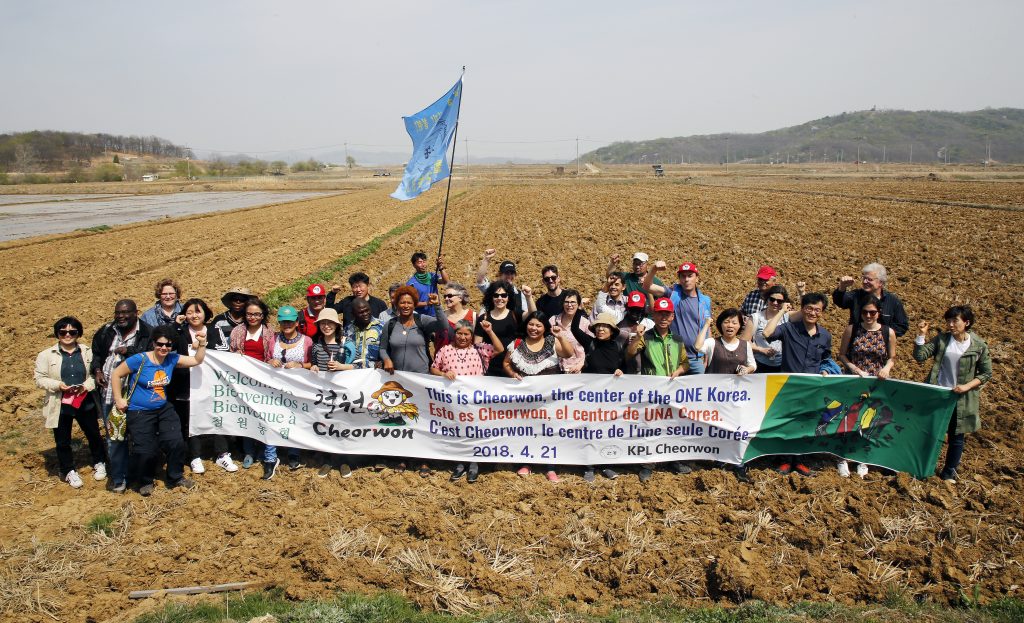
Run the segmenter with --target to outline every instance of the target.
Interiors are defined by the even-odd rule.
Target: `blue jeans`
[[[705,363],[703,357],[695,357],[693,358],[688,358],[689,368],[685,375],[692,375],[703,374],[705,371]]]
[[[263,461],[266,462],[275,462],[278,458],[277,447],[269,444],[264,446]],[[289,460],[293,459],[298,460],[300,451],[296,448],[287,447],[286,450],[286,455]]]
[[[947,432],[947,440],[948,440],[945,464],[939,476],[945,478],[953,477],[961,461],[965,445],[965,434],[961,433],[959,434],[955,433],[957,422],[957,416],[954,411]]]
[[[111,440],[108,435],[105,434],[107,445],[107,453],[109,461],[108,468],[108,476],[111,483],[115,486],[127,483],[127,479],[129,452],[129,443],[127,439],[120,441]],[[104,403],[103,408],[104,431],[107,431],[107,422],[111,408],[113,407],[113,403]]]

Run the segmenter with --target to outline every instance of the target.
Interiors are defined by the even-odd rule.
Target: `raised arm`
[[[552,327],[551,330],[556,339],[555,344],[555,350],[556,354],[559,358],[566,359],[575,355],[575,350],[573,346],[566,336],[564,330],[557,324]]]
[[[782,319],[789,310],[790,306],[789,303],[784,303],[777,314],[770,319],[762,332],[766,340],[771,338],[775,333],[776,330]],[[792,315],[790,318],[790,322],[794,322]]]
[[[646,292],[657,298],[664,296],[667,291],[666,287],[653,283],[656,273],[667,268],[666,264],[663,260],[659,260],[654,263],[653,267],[649,268],[641,284],[641,288]]]
[[[489,248],[484,251],[480,265],[477,274],[477,278],[476,282],[479,287],[488,281],[487,276],[491,259],[495,256],[496,252],[494,248]]]
[[[620,255],[616,253],[610,256],[608,265],[606,271],[606,279],[614,273],[618,271]]]

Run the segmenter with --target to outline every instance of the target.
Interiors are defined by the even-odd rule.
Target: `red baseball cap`
[[[677,270],[677,274],[684,272],[692,272],[699,275],[699,271],[697,265],[691,262],[683,262]]]
[[[653,311],[666,311],[670,312],[674,311],[674,306],[671,298],[663,297],[658,299],[654,302]]]
[[[759,269],[756,276],[757,279],[762,279],[767,280],[773,278],[777,276],[776,270],[772,267],[768,265],[762,265]]]
[[[307,291],[307,297],[311,297],[326,296],[326,291],[323,285],[315,283],[308,286]]]
[[[634,290],[628,297],[626,305],[627,308],[646,308],[646,298],[643,293]]]

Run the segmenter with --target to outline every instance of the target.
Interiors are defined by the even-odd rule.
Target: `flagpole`
[[[438,260],[442,255],[443,243],[445,232],[448,207],[452,177],[453,177],[455,153],[457,144],[457,133],[461,108],[462,93],[460,92],[457,109],[455,126],[451,143],[452,147],[448,180],[442,220],[442,224],[437,255]],[[463,66],[460,82],[465,71],[465,66]]]

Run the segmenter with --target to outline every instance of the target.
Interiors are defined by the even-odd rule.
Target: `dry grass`
[[[478,608],[477,603],[469,597],[466,591],[467,586],[465,579],[439,566],[435,561],[428,547],[423,552],[410,548],[403,549],[392,561],[398,569],[405,571],[409,574],[409,581],[422,589],[428,594],[435,609],[454,614],[464,614]]]
[[[753,521],[745,524],[743,528],[742,542],[750,544],[756,543],[759,535],[762,530],[774,530],[776,525],[770,512],[766,509],[762,509],[755,514]]]
[[[560,536],[568,542],[569,548],[565,561],[569,568],[574,571],[578,569],[586,563],[598,559],[600,555],[597,549],[597,545],[601,536],[600,532],[591,526],[582,518],[572,513],[568,518]]]
[[[43,614],[55,620],[59,620],[55,614],[61,609],[61,596],[69,580],[77,576],[80,570],[80,545],[69,543],[45,543],[34,539],[29,546],[0,547],[0,557],[6,562],[0,573],[0,614],[8,615],[21,614],[26,612]]]
[[[625,550],[622,557],[622,572],[627,573],[633,571],[636,562],[645,552],[661,550],[666,547],[665,543],[656,539],[653,527],[649,525],[647,515],[641,511],[628,517],[625,523]]]
[[[330,538],[328,542],[328,549],[333,556],[339,560],[354,557],[362,557],[375,564],[382,560],[389,546],[383,535],[377,535],[375,540],[367,529],[368,525],[354,529],[343,527],[339,528]]]

